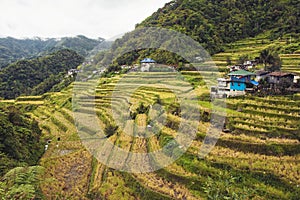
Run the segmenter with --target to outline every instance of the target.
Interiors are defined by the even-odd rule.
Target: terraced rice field
[[[249,38],[227,45],[224,52],[216,54],[213,57],[215,64],[222,69],[225,69],[227,65],[227,60],[229,57],[233,64],[237,64],[236,63],[239,57],[244,56],[249,56],[250,59],[255,59],[253,58],[258,57],[261,51],[268,48],[273,48],[280,47],[284,48],[288,46],[286,38],[279,39],[275,40],[270,40],[268,34],[264,34],[258,36],[254,38]],[[300,74],[300,58],[299,49],[291,54],[281,54],[279,55],[282,61],[282,71],[292,72]],[[263,67],[262,65],[258,67]]]
[[[197,127],[196,137],[187,151],[170,165],[156,171],[150,171],[156,167],[148,164],[152,157],[137,164],[137,169],[149,169],[148,173],[130,173],[116,170],[96,160],[84,145],[77,133],[77,128],[74,124],[74,116],[72,104],[72,86],[59,93],[51,93],[38,97],[23,97],[9,103],[21,104],[26,101],[26,106],[34,106],[34,110],[29,113],[38,120],[46,141],[51,140],[49,147],[39,164],[45,167],[44,183],[41,187],[47,199],[213,199],[217,199],[221,196],[231,199],[298,199],[300,192],[300,147],[299,138],[300,100],[292,96],[282,97],[268,97],[264,98],[249,96],[242,98],[227,99],[227,114],[226,127],[233,132],[227,133],[222,133],[215,147],[204,159],[199,158],[199,150],[210,124],[209,120],[212,107],[207,96],[208,89],[200,83],[203,78],[197,72],[183,72],[186,82],[182,82],[183,79],[174,79],[174,74],[165,75],[158,73],[148,73],[142,75],[132,74],[100,79],[96,86],[95,91],[85,91],[89,94],[94,94],[95,98],[82,98],[80,109],[84,115],[95,111],[101,134],[105,134],[105,128],[111,125],[118,127],[108,139],[115,147],[98,153],[112,156],[118,147],[128,152],[137,153],[155,152],[161,149],[176,137],[183,112],[178,109],[178,100],[176,96],[181,93],[188,94],[193,90],[185,90],[191,86],[197,94],[188,101],[198,105],[201,120]],[[129,155],[124,158],[120,158],[117,164],[134,163],[134,157]],[[85,89],[88,84],[92,85],[96,82],[75,83],[77,88]],[[127,96],[126,90],[134,91]],[[89,128],[93,131],[92,127],[86,127],[87,133]]]

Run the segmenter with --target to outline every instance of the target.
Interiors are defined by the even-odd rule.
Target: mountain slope
[[[58,83],[54,81],[60,80],[60,74],[65,75],[69,69],[76,68],[83,62],[84,58],[73,51],[65,49],[66,50],[60,50],[54,53],[41,57],[29,60],[21,60],[16,62],[1,70],[0,71],[0,96],[7,99],[16,98],[22,94],[29,95],[34,91],[35,87],[44,82],[48,83],[48,87],[46,84],[44,87],[47,87],[49,91],[55,83]],[[47,90],[43,92],[47,92]]]
[[[33,165],[37,163],[43,153],[43,145],[41,139],[42,133],[38,125],[37,121],[25,115],[25,111],[20,108],[20,106],[10,105],[5,105],[1,104],[0,111],[0,167],[0,176],[1,176],[10,169],[17,166],[24,166],[25,163],[29,165]]]
[[[72,112],[72,85],[59,92],[36,97],[20,97],[10,103],[32,107],[26,114],[32,116],[38,123],[46,139],[52,141],[39,163],[45,170],[41,185],[41,189],[46,199],[157,199],[257,199],[298,199],[299,193],[299,151],[300,142],[294,138],[299,135],[299,95],[282,97],[255,97],[235,98],[227,100],[227,111],[229,124],[235,131],[231,133],[222,133],[215,147],[205,159],[199,159],[198,152],[210,123],[201,120],[197,137],[192,145],[184,155],[171,165],[161,170],[152,173],[136,174],[121,172],[108,167],[93,158],[83,145],[78,136]],[[132,137],[132,124],[142,122],[145,126],[151,114],[137,114],[136,119],[128,119],[128,125],[124,131],[121,127],[109,140],[120,148],[130,151],[153,151],[162,147],[173,137],[178,118],[175,114],[168,114],[167,123],[162,124],[162,130],[160,134],[156,134],[146,140]],[[111,78],[101,78],[96,89],[96,111],[100,126],[104,129],[108,122],[112,122],[113,116],[111,109],[112,102],[117,101],[116,112],[122,114],[119,109],[128,102],[121,98],[114,99],[112,95],[117,85],[128,83],[119,81],[127,77],[133,82],[139,83],[141,74],[132,73],[128,75],[117,75]],[[158,87],[140,87],[132,96],[130,100],[132,106],[137,107],[142,103],[147,106],[159,101],[164,111],[173,103],[171,92],[160,89],[162,83],[170,87],[179,84],[165,79],[161,80],[165,73],[148,72],[143,75],[155,78]],[[181,72],[184,77],[195,85],[203,78],[196,72]],[[260,44],[261,38],[255,40],[239,41],[239,45],[245,48],[251,48],[253,44]],[[211,106],[207,98],[198,102],[202,111],[211,112]],[[195,91],[199,97],[208,92],[207,88],[200,86],[196,86]],[[94,109],[88,99],[84,104],[86,108],[81,112],[88,112]],[[75,83],[84,88],[93,81]],[[265,42],[272,46],[271,40]],[[218,59],[223,56],[217,54]]]
[[[39,38],[29,39],[17,39],[10,37],[4,38],[0,38],[0,68],[20,59],[31,58],[43,55],[62,49],[67,48],[75,51],[81,55],[84,56],[88,55],[88,52],[105,40],[103,38],[95,39],[90,39],[84,36],[80,35],[76,37],[65,37],[57,39],[55,38],[43,39]]]
[[[281,36],[285,33],[300,33],[300,2],[295,0],[256,0],[244,1],[222,0],[176,0],[167,4],[141,23],[136,27],[145,26],[156,26],[173,29],[179,31],[188,35],[200,43],[213,54],[222,50],[222,45],[226,43],[232,42],[243,38],[252,37],[267,30],[273,30],[272,37],[276,38]]]

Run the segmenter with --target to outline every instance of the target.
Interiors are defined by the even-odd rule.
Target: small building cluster
[[[78,74],[79,72],[79,70],[77,69],[72,69],[68,70],[68,74],[66,75],[71,76]]]
[[[258,86],[260,81],[265,80],[269,84],[271,88],[275,88],[281,84],[283,79],[291,84],[296,83],[300,78],[299,76],[295,76],[294,74],[285,72],[278,71],[274,72],[269,72],[262,70],[257,71],[254,73],[247,70],[254,68],[257,63],[254,61],[247,61],[242,65],[238,65],[230,66],[230,73],[226,76],[230,78],[221,78],[217,79],[219,85],[211,87],[211,93],[212,97],[217,98],[231,97],[236,96],[240,96],[244,95],[248,92],[252,92]]]
[[[294,79],[295,75],[291,73],[287,73],[279,71],[276,72],[268,73],[266,78],[264,79],[266,79],[268,83],[273,84],[273,85],[280,84],[282,79],[284,78],[291,83],[295,82],[294,81]]]
[[[256,60],[249,60],[251,61],[246,61],[242,64],[238,64],[230,66],[227,67],[231,70],[230,71],[246,70],[249,70],[255,68],[256,65],[258,64]]]

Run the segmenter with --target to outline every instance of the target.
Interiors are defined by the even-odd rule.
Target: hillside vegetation
[[[18,166],[31,165],[37,164],[40,158],[44,152],[44,147],[42,139],[42,133],[37,121],[24,113],[35,107],[28,105],[29,106],[7,105],[1,103],[0,112],[0,167],[0,176],[3,176],[8,170]]]
[[[286,33],[299,33],[300,29],[299,16],[300,2],[293,0],[257,0],[243,1],[221,0],[175,0],[167,4],[137,26],[160,26],[166,28],[170,28],[186,34],[190,36],[195,40],[201,43],[203,47],[213,54],[223,50],[223,45],[241,39],[254,36],[265,31],[272,30],[270,37],[274,39],[282,36]]]
[[[213,60],[220,70],[221,71],[226,71],[227,66],[239,63],[241,59],[246,59],[253,60],[259,56],[261,51],[266,49],[270,49],[278,53],[282,63],[281,71],[285,71],[300,74],[300,37],[292,37],[293,34],[285,34],[282,38],[274,39],[270,39],[270,32],[265,32],[267,33],[257,35],[257,36],[236,41],[228,44],[224,46],[224,52],[218,53],[212,56]],[[257,66],[258,69],[263,69],[263,64]]]
[[[96,46],[103,42],[104,40],[103,38],[91,39],[81,35],[75,37],[51,38],[43,39],[39,38],[29,39],[17,39],[10,37],[4,38],[0,38],[0,68],[7,66],[7,65],[20,59],[28,59],[36,57],[41,56],[63,49],[70,49],[75,51],[82,56],[88,56],[89,51],[93,50]]]
[[[16,62],[1,70],[0,71],[0,97],[7,99],[13,99],[21,95],[42,94],[50,90],[52,87],[60,82],[66,74],[68,70],[76,68],[83,62],[84,58],[75,52],[70,50],[60,50],[54,53],[41,57],[29,60],[21,60]]]
[[[299,98],[295,96],[258,98],[249,96],[244,98],[228,99],[227,111],[228,115],[227,125],[234,132],[221,134],[216,146],[206,158],[199,160],[198,153],[209,125],[211,107],[206,95],[207,89],[197,83],[203,78],[196,72],[182,72],[183,76],[191,83],[198,85],[195,90],[200,100],[192,100],[199,103],[201,108],[200,112],[202,117],[196,139],[186,153],[171,165],[156,172],[140,174],[132,174],[114,170],[98,162],[82,145],[78,136],[72,115],[72,108],[71,97],[72,87],[67,88],[61,92],[48,94],[38,98],[23,97],[12,102],[17,105],[33,105],[37,108],[26,112],[37,120],[47,140],[52,141],[40,162],[46,173],[42,176],[42,180],[49,180],[41,182],[41,191],[46,198],[53,199],[59,198],[84,199],[114,199],[118,198],[133,199],[222,199],[230,198],[243,199],[253,198],[258,199],[297,199],[299,195],[300,176],[299,171],[299,127],[297,121],[299,121]],[[109,139],[112,143],[125,150],[132,152],[151,152],[161,148],[174,137],[180,120],[175,111],[174,94],[169,90],[165,90],[152,84],[147,87],[141,87],[131,96],[132,110],[137,112],[124,122],[125,126],[114,129]],[[139,83],[143,75],[132,73],[128,75],[115,76],[111,78],[101,78],[96,90],[96,105],[95,110],[99,119],[99,123],[103,130],[114,124],[112,108],[122,116],[118,111],[126,102],[119,97],[120,101],[112,98],[113,90],[119,83],[125,87],[129,84],[120,80],[127,78],[133,83]],[[159,125],[161,132],[148,138],[142,138],[132,137],[141,134],[141,130],[147,126],[152,115],[159,111],[154,109],[148,112],[144,108],[159,102],[167,112],[167,118],[165,123]],[[143,74],[151,78],[146,81],[164,83],[171,87],[178,86],[179,82],[170,81],[166,78],[161,78],[167,73],[152,72]],[[84,105],[83,113],[89,113],[92,108],[88,98]],[[89,82],[75,83],[79,87],[85,88]]]
[[[174,30],[179,32],[185,34],[201,44],[211,55],[225,51],[228,44],[250,37],[254,38],[259,35],[268,32],[267,40],[273,40],[282,39],[286,36],[293,38],[294,42],[281,51],[292,53],[296,52],[299,48],[300,5],[299,1],[291,0],[258,0],[244,1],[222,0],[176,0],[166,4],[166,5],[140,23],[136,25],[137,30],[126,34],[121,39],[117,40],[112,46],[113,50],[119,50],[118,48],[126,49],[127,46],[138,46],[138,43],[143,43],[135,38],[138,34],[138,28],[149,27],[161,27]],[[144,50],[135,50],[124,55],[115,60],[119,64],[131,64],[143,59],[146,57],[150,57],[160,63],[172,64],[178,66],[180,62],[187,62],[183,59],[179,57],[182,55],[175,55],[169,52],[155,49],[148,49]],[[139,39],[147,41],[146,37]],[[157,43],[156,39],[150,42]]]

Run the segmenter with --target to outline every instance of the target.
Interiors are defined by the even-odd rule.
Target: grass
[[[287,52],[286,50],[291,45],[286,41],[285,36],[281,39],[271,40],[269,38],[269,33],[265,33],[253,38],[249,38],[238,41],[227,45],[227,47],[224,52],[217,54],[212,57],[214,61],[217,66],[224,69],[228,65],[226,61],[229,57],[233,64],[237,62],[239,57],[247,55],[252,59],[259,56],[260,52],[265,49],[269,48],[273,48],[278,49],[280,46],[280,50],[278,52],[281,59],[283,63],[282,67],[282,71],[294,72],[300,74],[300,57],[299,50],[294,52]],[[299,41],[294,41],[294,45],[299,47]]]
[[[198,139],[194,142],[187,152],[174,163],[154,173],[138,174],[130,174],[113,170],[95,160],[80,143],[69,102],[69,96],[67,92],[49,94],[37,108],[30,111],[39,122],[46,138],[53,139],[40,163],[48,171],[44,178],[50,181],[40,187],[47,198],[93,199],[97,198],[116,199],[207,199],[209,194],[232,195],[235,191],[242,199],[242,194],[247,193],[247,198],[267,199],[271,197],[275,199],[292,199],[297,195],[300,177],[299,164],[299,143],[291,133],[300,130],[296,123],[299,119],[299,100],[293,96],[264,98],[251,96],[240,98],[228,99],[226,109],[229,121],[235,129],[234,133],[222,133],[217,145],[205,159],[199,160],[197,155],[203,139],[209,126],[209,122],[200,122]],[[154,124],[152,128],[159,128],[160,132],[147,138],[132,137],[144,134],[150,119],[158,114],[160,110],[153,110],[146,113],[137,115],[134,119],[126,118],[123,126],[118,128],[118,133],[112,136],[109,140],[117,146],[127,151],[144,153],[157,151],[170,142],[176,135],[179,117],[171,114],[166,114],[164,122]],[[113,83],[109,82],[97,87],[96,110],[97,115],[100,120],[100,125],[103,129],[106,124],[114,121],[110,105],[112,104],[116,114],[123,115],[120,107],[127,106],[135,110],[142,101],[149,106],[161,100],[162,109],[167,109],[173,103],[176,96],[171,90],[157,87],[139,87],[129,99],[130,105],[120,92],[116,98],[111,98],[112,93],[111,89]],[[203,86],[197,86],[196,95],[203,100],[190,100],[200,104],[200,111],[210,112],[212,108],[206,97],[208,90]],[[184,72],[185,76],[193,77],[189,81],[200,80],[201,75],[194,72]],[[90,113],[93,104],[87,101],[83,105],[85,112]],[[171,87],[178,87],[178,83],[170,82]],[[224,186],[227,181],[231,183],[227,187],[229,194]],[[130,75],[134,83],[135,76]],[[162,77],[154,75],[153,79]],[[271,134],[276,130],[276,135]],[[119,81],[115,77],[114,82]],[[238,182],[240,176],[242,180]],[[57,141],[58,136],[61,140]]]
[[[156,187],[162,182],[161,186],[167,180],[172,183],[178,182],[178,187],[183,191],[182,195],[194,195],[198,198],[206,198],[205,191],[189,184],[191,180],[204,186],[209,180],[207,176],[220,173],[228,173],[228,169],[224,170],[219,166],[226,166],[233,172],[235,176],[247,177],[251,181],[245,181],[242,185],[249,187],[252,195],[264,199],[266,194],[271,196],[276,199],[288,199],[294,195],[293,190],[293,183],[298,184],[299,173],[293,167],[299,165],[296,161],[298,158],[297,148],[298,142],[291,137],[291,139],[285,139],[290,136],[283,133],[288,132],[296,131],[299,129],[295,125],[298,120],[299,114],[298,102],[289,97],[271,98],[264,98],[248,97],[244,99],[229,99],[228,102],[230,106],[227,108],[229,116],[236,124],[240,131],[239,135],[228,134],[226,139],[221,138],[217,146],[207,159],[200,162],[194,160],[198,156],[188,155],[187,159],[184,155],[179,161],[156,174],[151,174],[135,175],[135,179],[142,183],[147,183],[147,186],[160,193],[176,198],[173,193],[163,187]],[[134,152],[143,152],[156,150],[168,143],[174,136],[173,130],[163,126],[163,131],[156,137],[152,137],[146,140],[137,138],[132,140],[130,136],[120,136],[118,140],[118,145]],[[135,105],[143,101],[144,98],[151,98],[151,95],[158,96],[162,99],[167,99],[162,103],[167,104],[173,102],[168,98],[173,98],[171,91],[147,87],[142,87],[131,97]],[[135,122],[140,127],[145,127],[146,115],[138,115]],[[211,106],[209,102],[204,100],[199,102],[201,109],[210,110]],[[275,130],[270,127],[277,128],[278,133],[277,137],[282,134],[285,138],[272,138],[269,132]],[[240,193],[244,192],[243,187],[237,185],[232,187],[232,190]],[[274,159],[281,154],[280,163],[284,163],[281,168],[273,168],[278,164],[278,160]],[[178,119],[174,116],[169,116],[168,119],[170,126]],[[207,89],[199,87],[198,92],[199,96],[204,95],[207,91]],[[265,137],[274,142],[270,144],[262,142],[261,137]],[[132,125],[127,124],[125,127],[125,132],[132,132]],[[194,73],[184,72],[186,76],[191,76],[196,77],[200,75]],[[259,178],[259,176],[265,177],[269,176],[273,177],[270,182],[263,178]],[[202,124],[201,128],[205,133],[207,124]],[[269,119],[269,121],[265,126],[262,119]],[[235,111],[238,107],[242,108],[242,112]],[[197,169],[199,164],[205,168]],[[289,144],[284,145],[284,141],[289,141]],[[137,133],[141,133],[143,131],[136,129]],[[198,148],[200,144],[190,148]],[[260,190],[254,187],[260,185]],[[252,172],[247,176],[246,171]],[[255,134],[249,134],[252,130]],[[221,184],[222,180],[216,180]],[[190,79],[189,81],[198,80],[196,79]],[[281,182],[285,184],[279,186]],[[133,75],[130,79],[134,79]],[[256,141],[260,141],[259,145]]]

